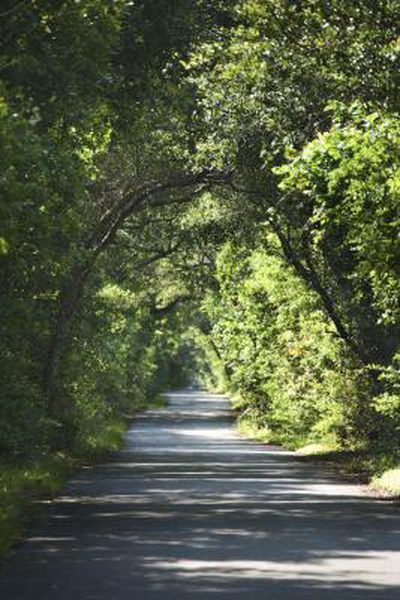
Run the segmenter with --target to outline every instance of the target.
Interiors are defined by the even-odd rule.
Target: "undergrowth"
[[[308,442],[302,437],[295,439],[291,438],[286,440],[283,436],[276,435],[266,426],[258,425],[254,419],[246,418],[246,414],[242,414],[237,421],[237,429],[240,434],[248,438],[267,444],[281,445],[296,452],[297,458],[306,461],[328,463],[336,469],[339,475],[369,485],[371,490],[383,496],[400,497],[400,451],[394,451],[390,444],[372,444],[349,448],[344,448],[331,440],[324,442]]]
[[[127,427],[127,421],[117,420],[105,424],[102,429],[83,440],[70,452],[60,451],[52,455],[40,453],[29,457],[9,457],[0,459],[0,556],[4,554],[10,547],[23,533],[27,525],[37,511],[40,500],[51,498],[74,472],[85,464],[92,464],[104,458],[110,453],[119,450],[123,443],[123,435]]]

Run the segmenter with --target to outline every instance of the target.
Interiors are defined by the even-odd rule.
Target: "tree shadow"
[[[31,532],[29,537],[4,564],[0,576],[0,597],[4,600],[34,599],[124,600],[130,598],[162,600],[220,598],[335,600],[340,597],[346,600],[393,600],[400,595],[400,577],[397,571],[400,546],[400,517],[396,506],[366,497],[358,487],[338,482],[328,469],[295,461],[290,454],[236,438],[227,421],[221,438],[214,438],[216,420],[220,429],[227,402],[218,398],[219,408],[206,417],[187,423],[185,413],[191,412],[196,396],[187,394],[174,398],[168,419],[154,420],[152,416],[138,420],[128,436],[127,447],[111,462],[83,472],[72,480],[50,506],[46,515]],[[171,428],[171,414],[181,409],[185,416]]]

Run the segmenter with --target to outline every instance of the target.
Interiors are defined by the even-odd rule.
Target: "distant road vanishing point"
[[[0,599],[5,600],[226,600],[398,600],[400,596],[400,512],[397,505],[367,497],[360,486],[340,482],[327,468],[300,462],[291,452],[241,439],[234,431],[227,398],[202,392],[184,391],[169,394],[167,408],[147,412],[137,418],[127,435],[125,448],[110,462],[82,471],[65,486],[27,537],[7,558],[0,571]]]

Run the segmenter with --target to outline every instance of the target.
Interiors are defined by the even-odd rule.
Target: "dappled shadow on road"
[[[364,497],[359,488],[344,483],[338,485],[331,473],[296,461],[290,454],[239,439],[229,430],[226,414],[226,402],[217,397],[219,405],[211,410],[210,404],[193,396],[176,396],[170,409],[161,414],[139,419],[131,432],[127,447],[113,462],[85,471],[73,480],[51,506],[46,518],[4,566],[0,583],[1,600],[47,599],[112,600],[138,599],[169,600],[215,598],[318,600],[346,599],[391,600],[400,597],[400,579],[396,569],[400,546],[400,518],[396,506]]]

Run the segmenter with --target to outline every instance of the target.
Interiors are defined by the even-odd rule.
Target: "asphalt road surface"
[[[81,472],[65,487],[27,537],[11,554],[0,570],[0,600],[206,600],[210,599],[273,600],[398,600],[400,596],[400,511],[396,505],[367,497],[361,487],[341,482],[325,468],[301,462],[289,452],[242,439],[233,431],[228,401],[220,396],[188,391],[169,395],[169,406],[163,410],[151,411],[136,419],[127,436],[125,449],[116,455],[113,461]]]

